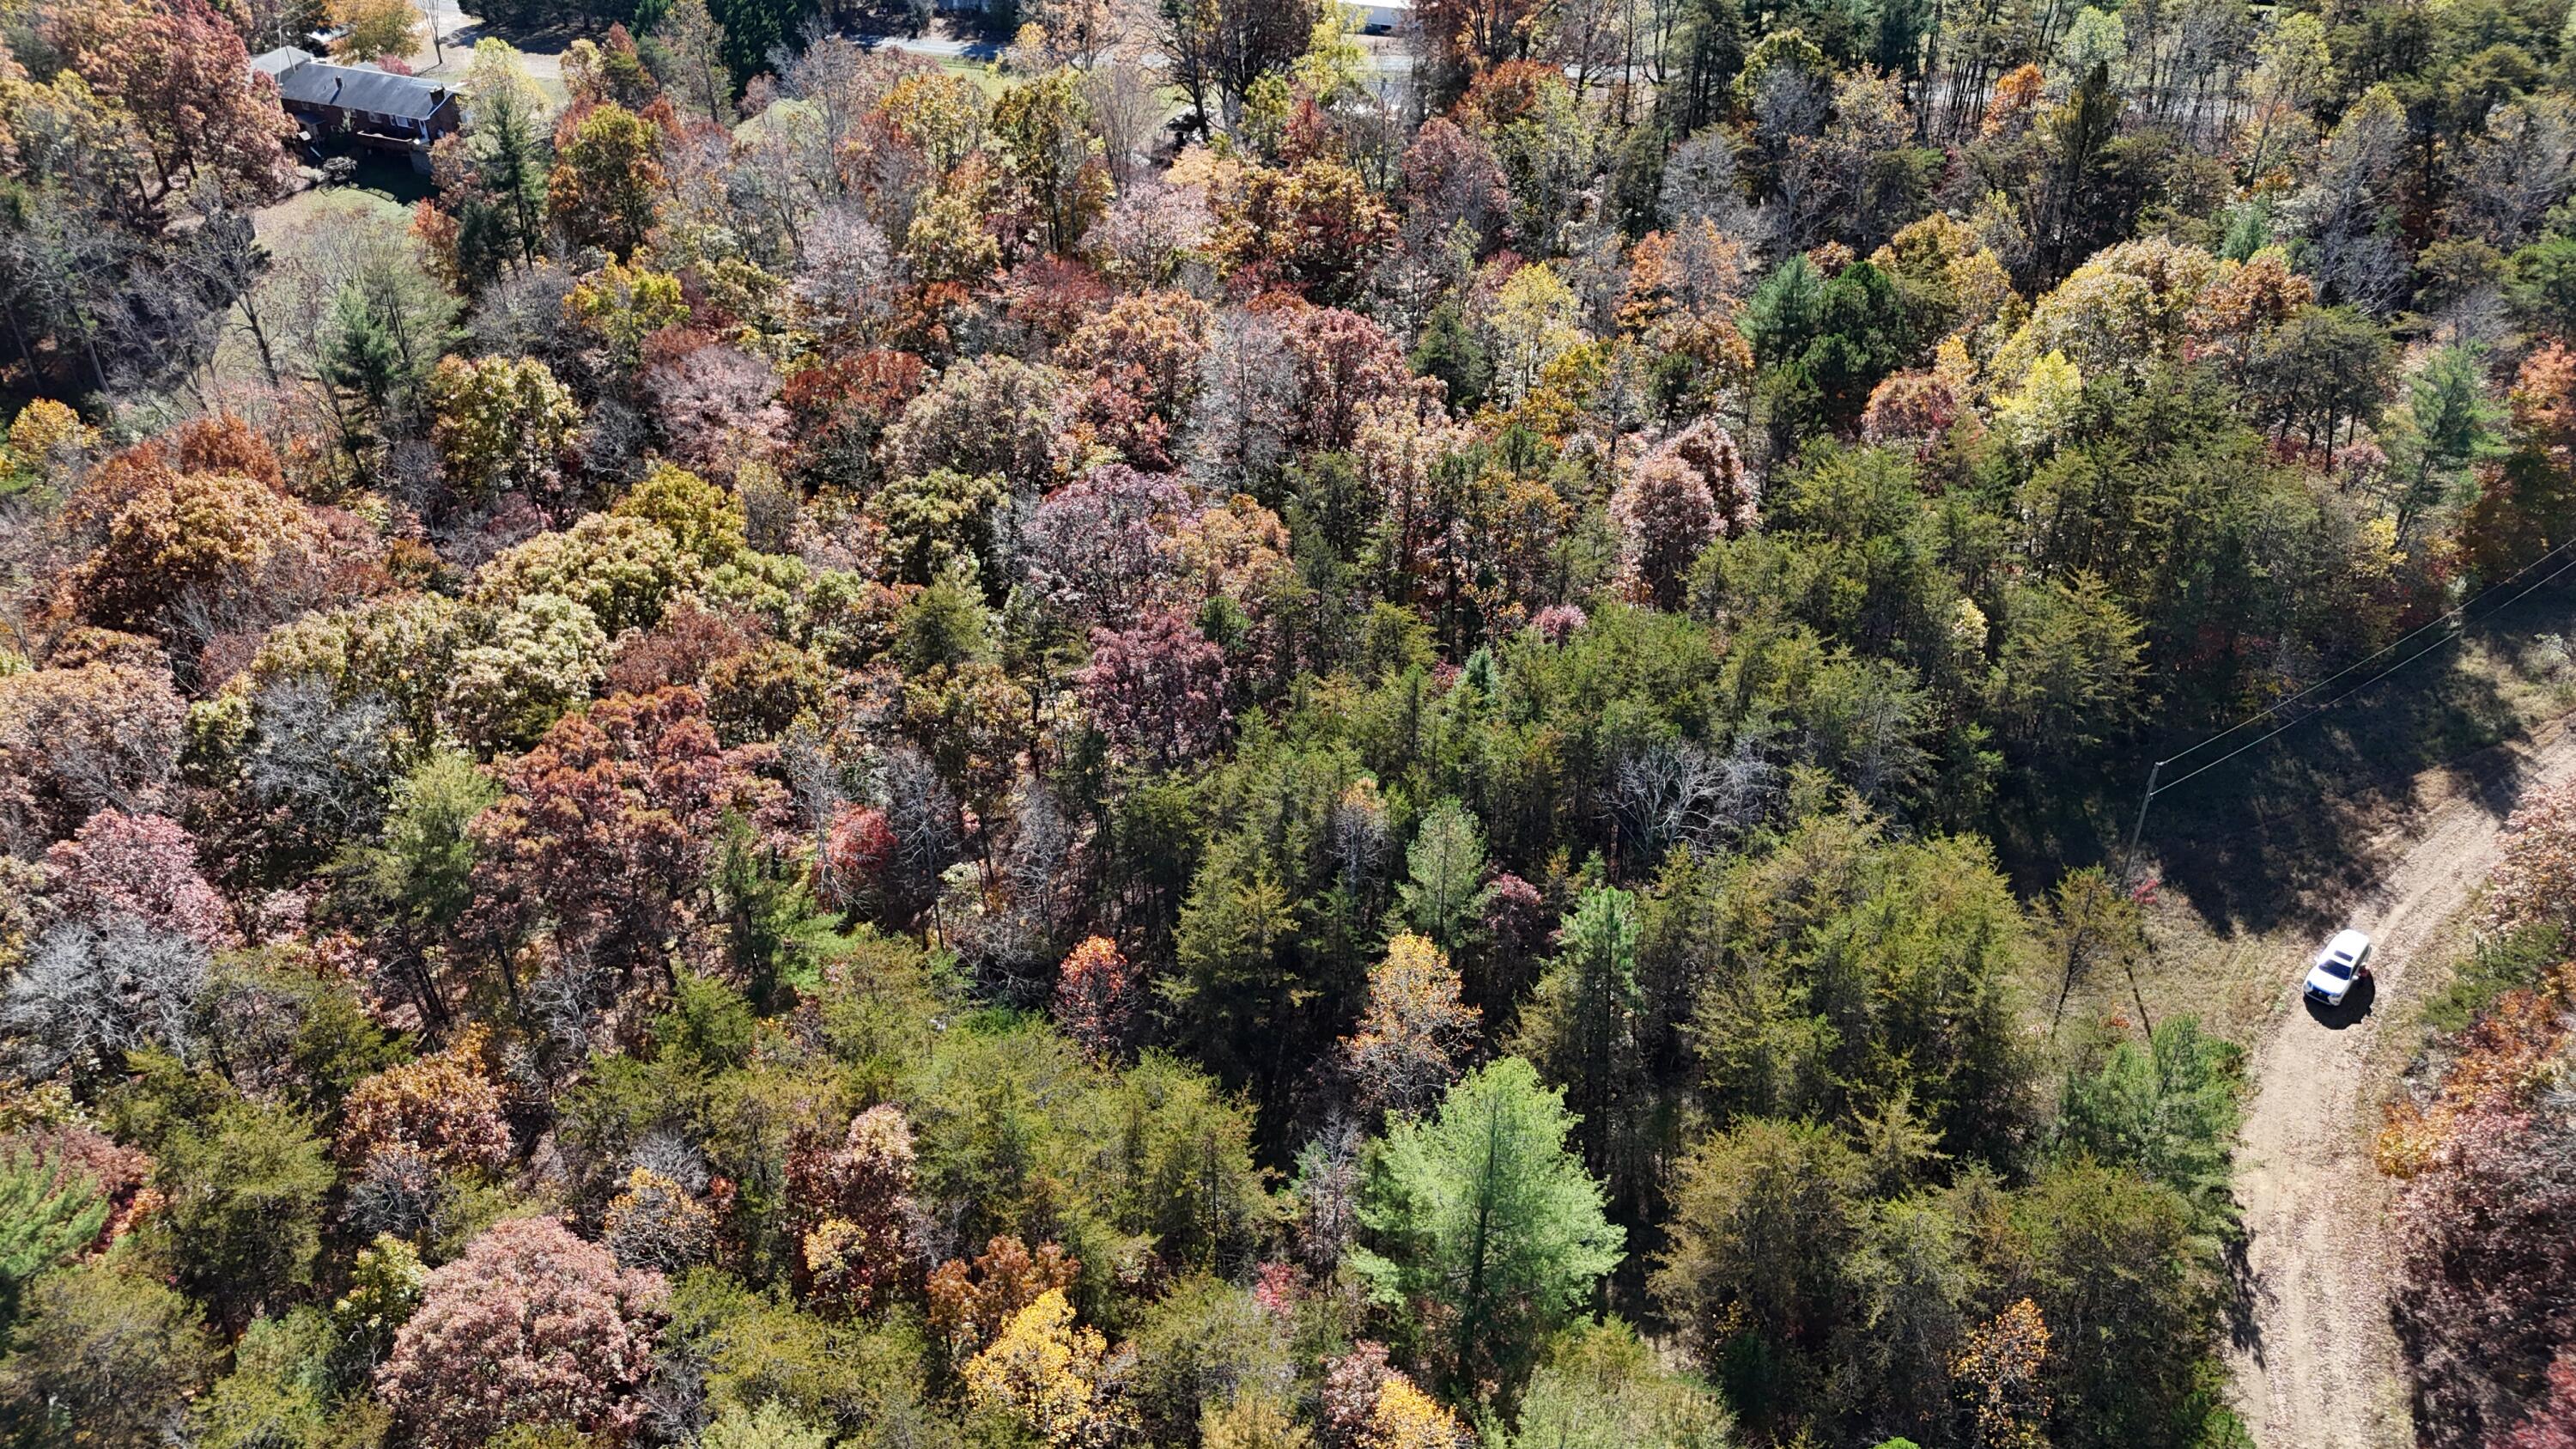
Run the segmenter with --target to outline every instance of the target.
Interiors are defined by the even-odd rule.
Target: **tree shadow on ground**
[[[2183,893],[2211,931],[2220,935],[2336,925],[2350,902],[2382,880],[2409,827],[2429,803],[2416,797],[2415,778],[2436,766],[2453,766],[2455,786],[2501,820],[2523,793],[2524,772],[2510,745],[2525,740],[2542,718],[2534,691],[2511,692],[2495,664],[2476,665],[2462,644],[2452,644],[2206,772],[2192,775],[2271,724],[2168,765],[2139,841],[2139,868]],[[2027,815],[2015,873],[2052,858],[2059,869],[2113,857],[2136,812],[2146,772],[2142,765],[2098,780],[2092,792],[2072,792],[2051,816]],[[2469,642],[2511,652],[2540,631],[2564,627],[2576,590],[2552,589],[2471,623]],[[2201,733],[2161,741],[2140,756],[2176,754],[2207,737]],[[2087,850],[2053,849],[2090,834]]]
[[[569,48],[574,40],[586,37],[596,40],[608,30],[605,23],[594,25],[563,19],[552,19],[536,22],[516,22],[483,17],[470,24],[440,31],[447,50],[470,52],[479,39],[498,38],[521,52],[541,55],[558,53]]]

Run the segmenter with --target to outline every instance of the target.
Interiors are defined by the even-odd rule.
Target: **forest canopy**
[[[0,974],[0,1436],[27,1449],[1470,1449],[2247,1445],[2223,1384],[2243,1052],[2194,1019],[2050,1020],[2085,963],[2139,960],[2154,887],[2109,853],[2150,749],[2296,695],[2564,549],[2576,524],[2576,62],[2563,7],[2520,0],[1934,5],[1925,0],[1420,0],[1389,36],[1311,0],[1006,0],[963,18],[804,0],[493,0],[469,49],[398,0],[9,0],[0,13]],[[2477,1225],[2499,1196],[2566,1240],[2565,1104],[2516,1071],[2559,1046],[2566,967],[2485,1015],[2444,1084],[2391,1119],[2421,1391],[2466,1445],[2562,1443],[2576,1329],[2537,1306],[2560,1274]],[[298,62],[411,74],[457,100],[452,131],[334,130],[271,73]],[[2570,901],[2561,800],[2522,818],[2490,935],[2539,961]],[[911,43],[981,18],[997,65]]]

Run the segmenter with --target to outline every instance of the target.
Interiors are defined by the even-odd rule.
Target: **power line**
[[[2557,554],[2576,547],[2576,538],[2571,538],[2544,553],[2473,598],[2429,621],[2361,659],[2275,702],[2222,731],[2156,763],[2158,767],[2174,764],[2296,704],[2299,700],[2317,692],[2402,647],[2408,641],[2428,631],[2458,623],[2477,604],[2510,585]]]
[[[2173,756],[2155,762],[2120,862],[2123,873],[2140,837],[2153,798],[2274,739],[2466,636],[2470,611],[2558,553],[2576,546],[2576,537],[2549,550],[2468,601],[2357,662]],[[2435,628],[2448,626],[2450,631],[2439,640],[2275,728],[2172,781],[2160,781],[2162,769],[2280,712],[2291,704],[2381,658],[2413,638]],[[2490,618],[2576,568],[2576,558],[2571,560],[2523,589],[2486,614]]]

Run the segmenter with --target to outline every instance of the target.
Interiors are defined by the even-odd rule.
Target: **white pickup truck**
[[[2327,1006],[2341,1006],[2356,980],[2367,977],[2372,943],[2368,935],[2358,930],[2345,929],[2333,937],[2314,961],[2305,981],[2305,995]]]

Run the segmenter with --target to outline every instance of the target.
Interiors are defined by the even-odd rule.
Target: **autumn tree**
[[[1088,385],[1076,404],[1076,416],[1138,468],[1159,469],[1171,466],[1173,441],[1192,423],[1211,309],[1185,294],[1163,292],[1122,299],[1084,322],[1059,349],[1059,365]]]
[[[441,360],[429,381],[428,400],[436,418],[432,437],[454,484],[466,498],[479,499],[510,490],[548,497],[560,482],[562,465],[581,420],[580,406],[542,360],[493,358],[470,361],[451,357]]]
[[[2563,787],[2541,787],[2527,794],[2506,821],[2500,857],[2490,876],[2486,908],[2487,921],[2493,929],[2508,930],[2534,923],[2562,923],[2576,899],[2576,792]]]
[[[2010,1305],[1987,1326],[1972,1330],[1952,1369],[1974,1412],[1976,1443],[1998,1449],[2012,1449],[2045,1443],[2044,1428],[2051,1402],[2041,1380],[2051,1336],[2039,1309],[2031,1299],[2023,1298]]]
[[[494,1174],[508,1164],[513,1140],[502,1112],[502,1091],[486,1072],[483,1057],[490,1048],[489,1031],[477,1024],[439,1051],[358,1082],[344,1103],[337,1151],[354,1171],[379,1154],[403,1154],[445,1172]]]
[[[936,1342],[954,1366],[961,1367],[997,1339],[1007,1324],[1048,1292],[1063,1293],[1074,1285],[1081,1265],[1057,1243],[1041,1243],[1033,1250],[1017,1237],[997,1236],[973,1260],[949,1259],[932,1272],[926,1285],[927,1317]]]
[[[89,818],[70,839],[55,843],[44,856],[50,875],[48,898],[55,911],[97,924],[116,916],[129,917],[158,932],[188,938],[213,951],[241,944],[227,904],[200,872],[197,841],[177,822],[158,815],[128,815],[110,807]]]
[[[430,1275],[419,1307],[397,1334],[391,1355],[376,1373],[376,1385],[401,1430],[423,1444],[466,1449],[515,1425],[560,1426],[581,1433],[620,1437],[632,1431],[645,1413],[641,1391],[651,1371],[656,1337],[667,1291],[660,1274],[621,1268],[605,1249],[577,1238],[554,1217],[504,1219],[473,1239],[461,1257]]]
[[[332,42],[331,53],[357,64],[390,58],[407,63],[424,38],[426,24],[420,13],[406,0],[331,0],[324,8],[329,25],[340,33]]]
[[[966,1363],[962,1372],[971,1413],[993,1416],[1054,1449],[1072,1449],[1109,1439],[1118,1429],[1123,1410],[1106,1379],[1107,1342],[1098,1330],[1078,1324],[1062,1290],[1050,1288],[1007,1320],[991,1343]]]
[[[909,1219],[913,1210],[914,1145],[911,1129],[900,1108],[887,1103],[854,1117],[839,1144],[807,1140],[792,1150],[787,1163],[787,1190],[801,1234],[797,1277],[808,1296],[844,1313],[858,1314],[883,1307],[904,1291],[912,1275]]]
[[[652,229],[664,177],[661,159],[662,135],[653,122],[613,102],[582,113],[568,112],[555,139],[556,161],[546,180],[548,213],[576,242],[601,246],[623,261]]]
[[[0,676],[0,810],[14,844],[30,855],[73,831],[99,809],[149,810],[173,770],[183,738],[187,710],[165,671],[126,661],[97,660]]]
[[[696,692],[679,688],[610,699],[562,720],[503,773],[504,795],[475,821],[477,912],[504,939],[540,927],[553,931],[558,950],[586,952],[601,965],[626,972],[668,965],[664,947],[686,924],[722,836],[716,827],[728,809],[755,816],[772,800],[770,790],[724,757]]]
[[[219,612],[243,608],[254,585],[284,586],[322,544],[321,528],[302,503],[255,479],[159,467],[109,515],[98,548],[70,577],[84,611],[91,619],[116,627],[165,633],[179,627],[184,604]]]
[[[144,138],[163,195],[206,173],[259,199],[274,195],[293,174],[283,146],[296,129],[280,107],[274,82],[252,70],[241,34],[207,0],[109,0],[102,4],[54,7],[45,12],[49,39],[98,93],[130,117]]]
[[[1060,965],[1054,1000],[1055,1019],[1062,1028],[1096,1058],[1113,1058],[1124,1042],[1137,1002],[1139,975],[1111,940],[1093,935],[1080,942]]]
[[[941,374],[935,383],[907,402],[886,433],[879,453],[888,475],[920,477],[943,467],[966,476],[999,476],[1018,496],[1042,493],[1055,481],[1056,409],[1064,380],[1053,367],[1028,365],[1004,353],[961,361]]]
[[[1344,1067],[1352,1079],[1363,1114],[1414,1115],[1430,1107],[1455,1079],[1474,1040],[1479,1014],[1461,1003],[1458,976],[1439,949],[1422,936],[1401,932],[1390,941],[1384,958],[1370,969],[1365,1000],[1355,1032],[1342,1042]]]
[[[1149,767],[1165,768],[1199,759],[1221,741],[1228,717],[1224,651],[1185,620],[1167,612],[1155,612],[1131,629],[1094,631],[1092,660],[1077,676],[1077,688],[1092,719],[1122,756]]]
[[[1147,607],[1164,595],[1173,567],[1171,540],[1192,503],[1186,487],[1166,475],[1142,473],[1121,463],[1095,469],[1045,496],[1021,530],[1021,559],[1033,589],[1049,609],[1072,627],[1130,628]]]
[[[1280,332],[1292,362],[1296,405],[1289,430],[1291,444],[1312,449],[1345,449],[1354,441],[1361,415],[1376,407],[1398,405],[1405,394],[1417,388],[1400,349],[1375,321],[1335,306],[1293,308],[1280,318]]]
[[[704,1261],[714,1249],[717,1223],[713,1211],[674,1177],[639,1165],[629,1170],[618,1194],[611,1200],[602,1220],[602,1242],[624,1267],[674,1274]]]

